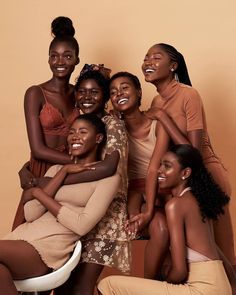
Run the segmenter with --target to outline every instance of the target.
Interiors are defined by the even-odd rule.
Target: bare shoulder
[[[191,192],[187,192],[184,196],[180,197],[174,197],[172,198],[166,203],[165,208],[166,215],[177,216],[181,214],[184,216],[193,210],[198,206],[197,202],[195,198],[192,194]]]
[[[181,198],[179,197],[172,197],[165,205],[165,209],[166,213],[175,213],[173,212],[178,211],[181,206]]]
[[[25,102],[28,103],[26,102],[31,102],[37,100],[39,102],[43,101],[44,97],[43,96],[42,90],[41,90],[40,86],[36,85],[34,85],[30,87],[26,90],[25,97]]]

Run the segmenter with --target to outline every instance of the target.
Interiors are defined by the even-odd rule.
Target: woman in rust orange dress
[[[66,17],[57,17],[52,23],[52,33],[54,37],[49,47],[49,64],[53,75],[51,79],[38,85],[32,86],[25,92],[24,105],[25,115],[27,130],[31,153],[31,156],[28,169],[26,169],[26,164],[20,173],[21,184],[23,189],[36,185],[35,179],[43,176],[51,165],[56,164],[65,164],[71,162],[70,156],[66,152],[66,140],[70,126],[79,113],[75,107],[74,88],[69,82],[71,75],[79,61],[79,46],[77,41],[74,37],[75,31],[71,20]],[[24,221],[23,207],[20,201],[14,221],[13,228],[20,224]]]

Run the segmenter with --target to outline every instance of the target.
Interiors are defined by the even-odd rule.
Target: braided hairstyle
[[[75,33],[75,28],[74,30],[73,24],[70,18],[62,16],[59,16],[52,21],[51,26],[51,33],[54,38],[53,39],[49,47],[49,51],[51,50],[53,46],[57,44],[59,42],[65,42],[69,44],[75,51],[77,57],[79,54],[79,45],[77,41],[74,37]]]
[[[177,158],[179,163],[183,169],[188,167],[191,168],[191,174],[188,178],[187,185],[191,187],[191,190],[199,205],[203,221],[207,218],[217,220],[220,215],[225,213],[223,207],[228,203],[230,199],[228,195],[222,191],[220,187],[216,184],[211,175],[207,170],[204,165],[203,160],[199,151],[195,148],[190,145],[186,144],[181,145],[175,145],[171,147],[169,151],[174,154]]]
[[[180,52],[179,52],[172,46],[168,44],[163,43],[159,43],[153,46],[160,46],[168,55],[171,61],[176,62],[178,66],[177,65],[177,69],[173,72],[176,73],[178,76],[179,82],[180,82],[187,85],[192,86],[188,72],[184,57],[183,56]]]

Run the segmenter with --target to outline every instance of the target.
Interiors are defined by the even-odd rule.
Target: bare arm
[[[175,199],[171,199],[165,206],[165,210],[167,219],[167,223],[170,235],[170,240],[171,258],[172,264],[171,262],[171,267],[167,275],[166,280],[167,282],[176,284],[184,282],[186,280],[188,272],[187,270],[186,255],[186,243],[184,225],[184,217],[181,211],[181,207],[180,209]]]
[[[68,175],[65,179],[64,184],[70,184],[86,182],[94,181],[102,179],[111,176],[116,172],[120,157],[118,150],[116,150],[110,154],[106,154],[104,160],[94,164],[95,170],[85,171],[79,173],[73,174]]]
[[[25,117],[28,137],[31,151],[34,157],[38,159],[44,160],[48,162],[60,164],[71,163],[70,156],[60,152],[48,147],[45,143],[43,135],[41,124],[39,118],[40,112],[43,106],[44,102],[44,98],[40,88],[36,86],[33,86],[26,91],[24,102]]]
[[[139,220],[138,221],[141,229],[151,220],[153,214],[154,206],[158,188],[157,186],[158,170],[160,165],[160,161],[162,157],[168,149],[169,143],[169,137],[161,124],[158,124],[157,133],[157,138],[155,146],[149,165],[146,177],[145,191],[146,193],[146,207],[144,212],[131,219],[131,222]]]
[[[146,114],[149,118],[150,117],[154,118],[160,121],[168,134],[173,142],[176,144],[190,144],[201,151],[202,139],[202,129],[198,129],[191,131],[187,132],[186,136],[178,127],[172,119],[164,110],[160,110],[159,108],[153,108],[146,113]]]

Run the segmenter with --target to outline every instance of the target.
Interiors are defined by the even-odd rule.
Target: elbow
[[[46,155],[45,155],[42,147],[38,146],[39,147],[31,147],[31,153],[34,158],[40,160],[45,160],[47,158]]]
[[[41,153],[41,149],[35,147],[31,147],[31,153],[33,157],[37,159],[41,159],[42,157]]]
[[[171,270],[170,273],[167,278],[167,282],[175,284],[181,284],[186,282],[188,275],[187,269],[178,269],[174,270]]]

